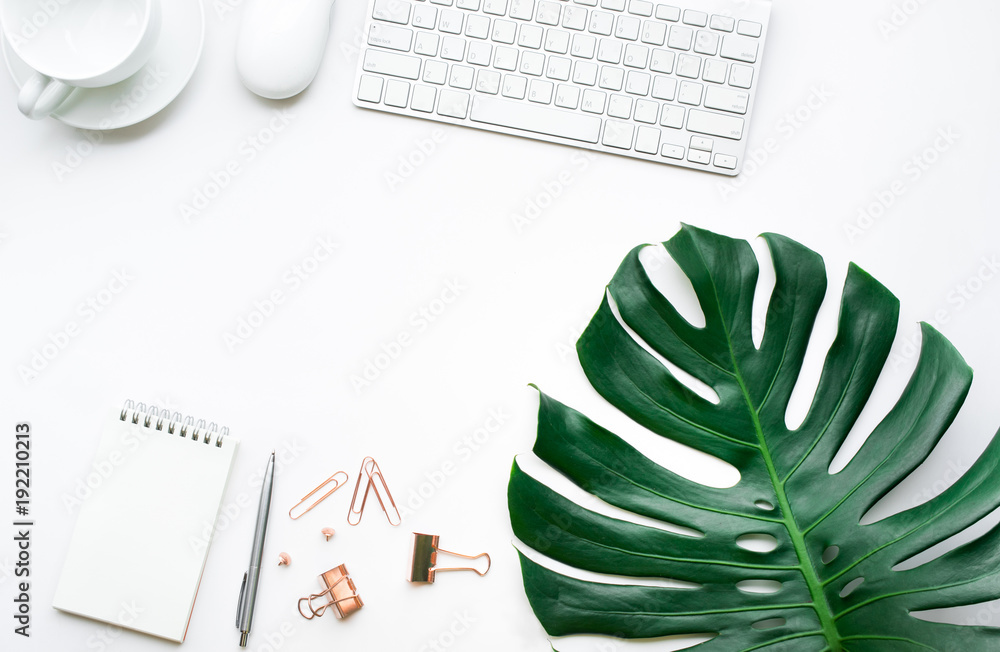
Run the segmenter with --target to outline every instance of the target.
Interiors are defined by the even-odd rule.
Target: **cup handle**
[[[48,116],[60,106],[76,88],[74,87],[36,72],[27,81],[20,90],[17,101],[19,110],[26,116],[32,119],[40,119]]]

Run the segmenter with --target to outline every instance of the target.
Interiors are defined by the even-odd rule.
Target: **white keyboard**
[[[371,0],[365,29],[366,45],[361,55],[353,99],[358,106],[494,131],[728,175],[737,175],[742,165],[770,12],[771,0],[684,0],[683,4],[661,4],[644,0]]]

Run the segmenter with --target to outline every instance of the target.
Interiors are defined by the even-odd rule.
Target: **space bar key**
[[[597,117],[583,115],[571,112],[481,96],[474,97],[470,118],[472,121],[591,143],[597,143],[603,121]]]

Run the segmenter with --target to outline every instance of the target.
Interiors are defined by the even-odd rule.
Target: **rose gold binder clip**
[[[372,491],[377,499],[390,524],[394,526],[401,525],[401,516],[377,463],[372,457],[368,456],[363,460],[349,510],[347,522],[351,525],[358,525],[362,517],[369,492]],[[365,482],[365,489],[359,505],[359,492],[363,482]],[[390,513],[386,500],[393,511]]]
[[[349,477],[347,473],[343,471],[338,471],[320,484],[307,494],[294,506],[289,511],[289,516],[294,520],[299,518],[310,511],[346,483]],[[297,515],[293,515],[293,512],[302,505],[312,496],[328,486],[332,483],[332,487],[328,491]]]
[[[362,608],[364,604],[344,563],[320,575],[319,580],[326,590],[300,599],[298,603],[299,612],[306,619],[322,616],[328,608],[332,607],[338,619],[343,619]],[[316,609],[313,605],[313,601],[325,597],[330,598]],[[306,603],[309,613],[303,612],[303,603]]]
[[[491,564],[491,559],[487,553],[471,556],[452,552],[444,550],[439,547],[439,536],[419,533],[413,533],[410,570],[408,581],[423,583],[435,583],[435,572],[452,571],[472,571],[483,577],[489,571]],[[437,568],[437,556],[439,552],[467,559],[478,559],[485,556],[487,562],[486,569],[482,571],[472,567]]]

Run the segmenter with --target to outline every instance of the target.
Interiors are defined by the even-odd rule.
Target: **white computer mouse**
[[[236,62],[239,76],[248,89],[265,98],[280,99],[291,97],[303,91],[313,80],[322,61],[329,35],[330,17],[333,0],[248,0],[244,9],[237,43]]]

